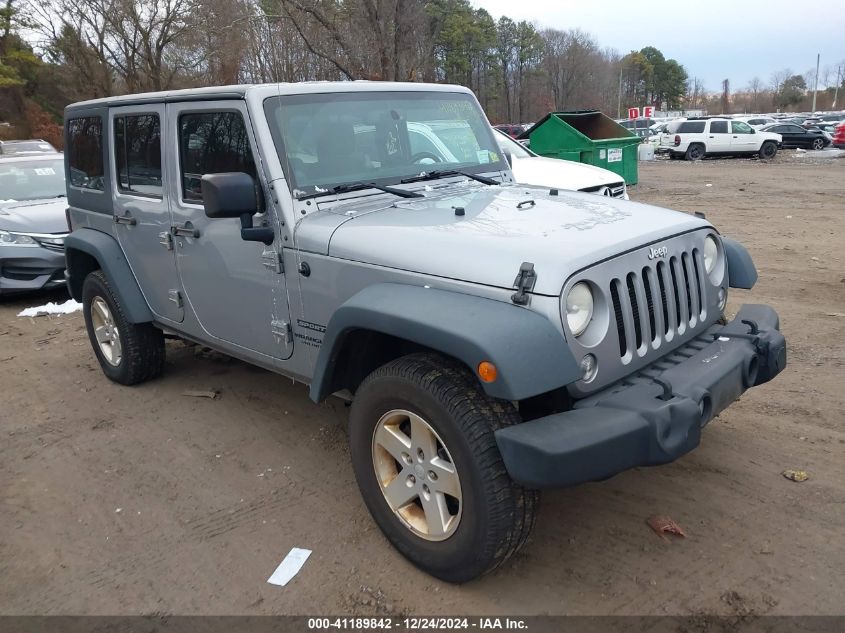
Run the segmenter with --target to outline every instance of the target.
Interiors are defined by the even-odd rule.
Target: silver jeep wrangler
[[[467,581],[502,564],[525,543],[534,522],[539,489],[604,479],[629,468],[672,462],[698,445],[702,427],[750,387],[769,381],[786,366],[785,344],[775,311],[764,305],[744,305],[730,324],[722,318],[729,287],[751,288],[757,273],[747,251],[698,217],[608,197],[516,185],[485,116],[469,89],[446,85],[351,82],[220,87],[124,96],[72,104],[65,111],[66,172],[72,233],[65,240],[69,288],[82,303],[92,347],[107,378],[128,386],[159,376],[164,368],[166,334],[192,341],[307,383],[314,402],[338,394],[351,399],[349,430],[352,464],[366,504],[379,527],[402,554],[431,574],[452,582]]]

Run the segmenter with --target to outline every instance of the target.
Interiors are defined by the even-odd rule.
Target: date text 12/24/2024
[[[335,618],[308,618],[308,630],[372,630],[376,631],[385,630],[408,631],[453,630],[523,630],[528,628],[524,620],[517,618],[483,617],[472,618],[452,617],[405,617],[401,618],[381,617],[339,617]]]

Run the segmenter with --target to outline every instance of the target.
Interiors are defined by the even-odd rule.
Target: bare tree
[[[786,68],[772,73],[770,79],[771,90],[776,94],[780,92],[784,81],[788,78],[793,75],[792,69]]]
[[[41,31],[46,36],[49,52],[55,60],[68,65],[84,79],[95,82],[95,91],[110,95],[117,89],[133,92],[148,90],[160,90],[172,87],[177,77],[196,67],[200,61],[187,44],[198,6],[197,0],[52,0],[42,4],[33,1],[31,6]]]
[[[763,87],[760,78],[755,76],[749,82],[747,90],[751,98],[751,102],[750,105],[752,110],[756,112],[759,111],[759,95]]]

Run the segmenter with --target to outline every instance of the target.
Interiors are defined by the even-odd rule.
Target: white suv
[[[760,158],[771,159],[776,155],[781,138],[779,134],[757,131],[745,122],[721,118],[693,119],[670,123],[661,139],[659,151],[668,152],[672,158],[682,157],[688,160],[699,160],[709,155],[747,155],[758,154]]]

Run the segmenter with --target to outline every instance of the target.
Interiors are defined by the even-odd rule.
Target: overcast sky
[[[600,46],[614,48],[624,53],[651,45],[662,51],[667,58],[674,58],[685,67],[689,75],[701,79],[708,91],[720,91],[722,79],[729,78],[732,90],[744,88],[752,77],[757,76],[767,85],[773,72],[787,68],[800,75],[815,67],[817,53],[821,54],[821,78],[825,67],[845,63],[845,0],[813,0],[803,3],[792,0],[710,0],[706,3],[681,0],[670,2],[657,0],[634,2],[626,0],[471,0],[476,7],[483,7],[497,19],[504,14],[514,19],[536,22],[539,27],[551,27],[560,29],[579,28],[592,34]]]

